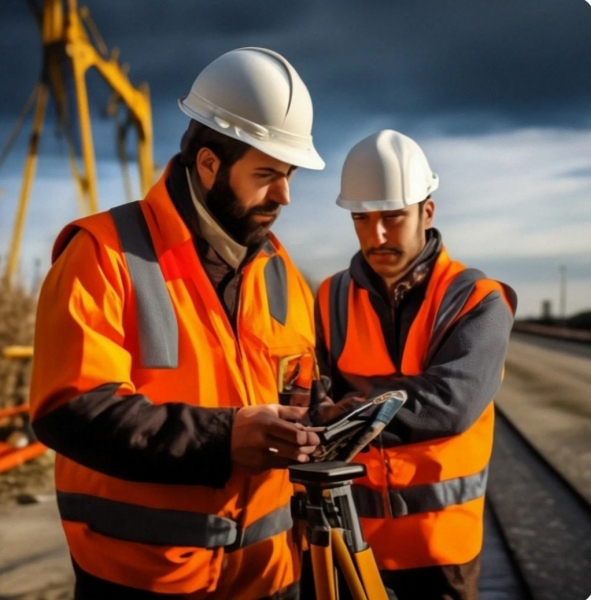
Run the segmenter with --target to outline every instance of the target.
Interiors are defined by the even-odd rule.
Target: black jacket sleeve
[[[40,441],[71,460],[110,476],[137,482],[223,487],[230,475],[232,467],[230,450],[231,430],[236,409],[197,407],[182,403],[153,404],[147,397],[137,394],[124,396],[116,394],[120,384],[108,383],[80,395],[33,422],[33,428]]]
[[[54,263],[44,283],[39,297],[31,394],[33,428],[40,441],[69,459],[110,476],[136,482],[197,485],[223,487],[232,470],[230,453],[231,431],[235,409],[201,407],[179,402],[159,404],[136,392],[134,384],[124,377],[131,377],[123,344],[125,335],[133,335],[133,331],[124,331],[123,316],[127,286],[123,262],[110,247],[85,230],[78,230]]]
[[[465,315],[452,327],[435,352],[429,364],[421,374],[414,376],[399,376],[368,378],[375,395],[390,390],[405,390],[409,398],[383,434],[385,445],[408,444],[456,435],[468,429],[479,417],[500,388],[513,317],[505,303],[499,295],[493,293]]]

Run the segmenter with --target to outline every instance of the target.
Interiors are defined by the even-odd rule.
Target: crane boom
[[[42,76],[36,86],[35,114],[25,164],[5,276],[10,281],[16,271],[29,200],[36,169],[38,152],[48,100],[52,99],[57,109],[58,119],[67,139],[71,170],[83,214],[98,212],[98,201],[95,160],[86,77],[87,70],[94,67],[114,93],[114,102],[128,108],[129,122],[137,130],[137,158],[139,170],[141,193],[145,194],[153,182],[154,175],[152,118],[148,84],[144,84],[134,88],[118,59],[118,52],[115,48],[107,58],[105,49],[97,50],[90,38],[84,23],[90,19],[86,8],[78,9],[77,0],[42,0],[41,8],[36,11],[40,26],[43,48]],[[68,103],[66,89],[66,68],[73,74],[82,159],[82,169],[78,165],[76,146],[68,113]],[[93,29],[94,37],[99,33]]]

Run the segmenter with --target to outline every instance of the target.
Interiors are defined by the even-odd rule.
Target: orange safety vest
[[[59,235],[54,251],[54,264],[44,284],[39,304],[31,401],[33,419],[41,417],[86,391],[109,382],[122,382],[118,394],[143,394],[155,404],[181,402],[204,407],[233,407],[278,402],[278,393],[286,377],[293,379],[294,365],[300,362],[298,384],[312,378],[314,343],[312,298],[309,288],[278,241],[273,237],[244,269],[235,332],[195,251],[191,234],[173,206],[165,185],[169,168],[142,201],[73,222]],[[253,476],[235,469],[223,490],[204,486],[152,484],[123,480],[97,472],[58,454],[56,460],[56,487],[64,531],[74,560],[89,574],[124,586],[168,594],[196,593],[191,598],[251,600],[271,595],[299,580],[299,560],[291,538],[290,499],[293,491],[286,470],[272,470]],[[69,239],[69,248],[68,260],[59,259]],[[145,217],[148,235],[141,234],[141,216]]]
[[[366,452],[358,455],[355,460],[366,465],[368,475],[356,481],[353,491],[364,534],[373,551],[380,569],[392,570],[451,564],[463,564],[473,559],[481,551],[483,532],[483,512],[487,470],[492,448],[494,417],[493,400],[468,430],[458,435],[388,448],[380,447],[380,440]],[[333,363],[342,374],[366,377],[395,375],[397,371],[389,355],[378,318],[371,304],[368,291],[351,281],[347,270],[324,281],[317,293],[324,335]],[[400,374],[406,376],[420,375],[429,364],[430,357],[449,328],[491,293],[500,293],[512,310],[512,291],[495,281],[486,279],[482,273],[451,260],[443,247],[433,268],[424,300],[412,324],[403,350]]]

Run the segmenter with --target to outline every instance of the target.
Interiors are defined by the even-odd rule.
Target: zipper
[[[390,468],[386,460],[385,451],[384,452],[382,433],[378,437],[380,453],[384,467],[383,476],[384,474],[384,485],[382,491],[382,500],[385,518],[393,518],[391,505],[389,495],[388,481],[389,477]]]

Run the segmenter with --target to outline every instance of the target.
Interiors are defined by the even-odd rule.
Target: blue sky
[[[269,47],[285,55],[308,84],[315,106],[314,138],[327,167],[323,172],[298,171],[292,185],[292,205],[283,212],[274,229],[303,270],[316,281],[347,265],[357,246],[348,213],[335,206],[341,166],[348,149],[360,139],[381,128],[394,128],[418,140],[442,182],[436,194],[436,223],[452,256],[514,286],[520,297],[519,316],[538,315],[543,299],[550,299],[558,311],[560,265],[567,266],[567,313],[591,308],[591,7],[585,0],[420,0],[300,0],[290,3],[226,0],[212,2],[143,0],[139,3],[87,0],[90,11],[108,46],[120,48],[122,61],[131,64],[130,77],[135,84],[147,80],[151,89],[157,163],[162,166],[175,153],[188,119],[177,109],[176,98],[186,94],[199,70],[225,51],[249,45]],[[47,119],[28,218],[21,267],[29,277],[37,259],[42,273],[47,267],[51,242],[63,224],[78,214],[63,140],[56,139],[54,119]],[[0,102],[0,145],[6,140],[40,73],[41,51],[38,29],[24,0],[0,2]],[[123,202],[123,187],[115,157],[113,124],[100,116],[109,95],[96,76],[91,76],[93,130],[97,151],[101,209]],[[0,170],[0,254],[7,253],[25,153],[25,134]]]

